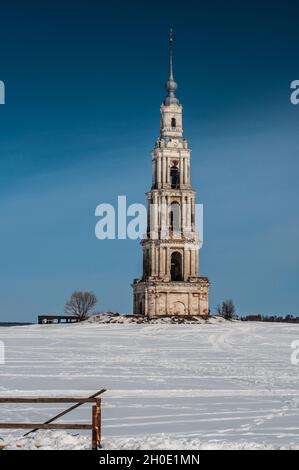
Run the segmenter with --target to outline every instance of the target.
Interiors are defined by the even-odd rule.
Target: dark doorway
[[[171,281],[182,281],[182,257],[181,253],[177,252],[173,252],[171,256]]]
[[[172,189],[175,189],[179,187],[179,170],[177,166],[172,166],[170,170],[171,186]]]

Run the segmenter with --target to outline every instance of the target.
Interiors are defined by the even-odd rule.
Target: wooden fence
[[[107,389],[102,389],[91,396],[86,398],[80,397],[0,397],[0,403],[21,404],[32,403],[30,404],[59,403],[74,403],[76,404],[64,410],[57,415],[43,423],[36,423],[28,422],[24,423],[16,422],[12,422],[0,423],[0,428],[5,429],[29,429],[31,430],[24,435],[25,436],[40,429],[65,429],[88,430],[92,430],[92,450],[96,450],[101,447],[102,434],[101,431],[101,417],[102,411],[100,395],[104,393]],[[91,424],[75,423],[53,423],[53,422],[82,405],[87,403],[94,403],[92,410]]]

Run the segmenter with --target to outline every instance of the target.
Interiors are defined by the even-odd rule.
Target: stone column
[[[155,181],[156,179],[156,162],[155,158],[153,158],[152,163],[152,185],[154,188],[156,181]]]
[[[164,256],[163,249],[160,245],[158,248],[157,246],[157,251],[159,251],[159,275],[163,275],[164,273]]]
[[[190,269],[189,271],[190,262],[189,251],[190,250],[186,249],[184,251],[184,280],[186,281],[188,277],[189,273]]]
[[[183,184],[183,174],[184,176],[183,162],[182,158],[180,158],[179,163],[180,179],[180,188]]]
[[[156,312],[155,311],[156,307],[155,302],[155,293],[153,292],[148,292],[148,290],[147,289],[148,305],[148,313],[150,316],[154,316]],[[151,289],[150,289],[151,291],[153,290]]]
[[[191,219],[192,231],[195,231],[195,211],[194,200],[192,197],[191,202]]]
[[[167,194],[166,199],[166,223],[167,233],[167,237],[169,237],[169,197]]]
[[[163,276],[165,275],[165,249],[164,247],[160,247],[159,249],[160,253],[160,275]]]
[[[161,227],[161,198],[159,194],[158,193],[157,200],[157,209],[158,225],[158,232],[160,231]]]
[[[188,313],[189,315],[193,313],[192,310],[192,295],[189,291],[188,296]]]
[[[188,184],[187,183],[187,159],[188,158],[184,157],[184,185]]]
[[[169,250],[167,246],[166,249],[166,255],[165,268],[165,272],[167,276],[170,276],[169,263]]]
[[[160,268],[159,264],[160,266],[159,260],[160,262],[159,257],[159,247],[157,246],[155,247],[156,257],[156,275],[159,275],[160,273]]]
[[[195,250],[195,274],[197,275],[199,272],[199,254],[198,250]]]
[[[162,180],[163,186],[166,182],[166,158],[164,157],[162,157]]]
[[[160,188],[161,186],[161,157],[159,156],[157,156],[157,187]]]
[[[153,205],[154,203],[153,212],[154,221],[153,228],[154,232],[157,232],[158,230],[158,195],[155,191],[153,194]]]
[[[144,314],[147,315],[148,315],[149,311],[148,313],[148,293],[147,289],[145,289],[144,306]]]
[[[166,199],[165,195],[162,195],[161,200],[161,207],[160,205],[161,213],[161,238],[165,238],[167,237],[166,228],[167,230],[166,223],[166,214],[167,212]]]
[[[167,275],[167,247],[165,247],[163,248],[164,258],[164,275]]]
[[[191,275],[194,276],[195,274],[195,251],[192,246],[192,248],[190,253],[191,257]]]
[[[149,235],[151,230],[150,224],[151,222],[150,214],[151,210],[151,200],[152,199],[148,198],[147,209],[147,235]]]
[[[168,156],[167,161],[167,184],[170,184],[170,172],[171,160]]]
[[[186,198],[183,196],[181,200],[182,201],[181,208],[181,230],[182,234],[184,234],[186,229]]]
[[[191,198],[189,195],[187,198],[187,220],[186,225],[187,231],[191,232]]]
[[[153,244],[151,248],[151,274],[153,277],[156,273],[156,264],[155,249],[155,245]]]
[[[183,234],[185,230],[185,208],[186,210],[185,203],[185,198],[184,195],[181,199],[180,209],[181,211],[181,233]]]

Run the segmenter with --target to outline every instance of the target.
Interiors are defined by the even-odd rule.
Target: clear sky
[[[298,17],[299,9],[297,1],[162,1],[28,1],[2,0],[0,8],[0,79],[6,84],[6,104],[0,107],[0,321],[33,321],[39,313],[62,313],[64,303],[74,289],[93,290],[100,299],[99,310],[132,312],[131,280],[141,274],[141,249],[137,240],[100,241],[95,238],[95,207],[102,202],[115,202],[118,195],[127,195],[128,202],[145,202],[144,194],[151,185],[151,150],[159,132],[159,107],[165,95],[164,86],[167,76],[167,39],[169,27],[173,27],[175,36],[174,69],[179,88],[177,94],[183,104],[185,135],[192,149],[192,183],[205,212],[204,242],[200,258],[200,272],[209,276],[212,284],[210,295],[212,311],[224,298],[233,298],[240,313],[282,314],[299,313],[298,297],[299,235],[298,207],[299,141],[299,107],[290,103],[290,82],[299,78],[298,46],[299,42]]]

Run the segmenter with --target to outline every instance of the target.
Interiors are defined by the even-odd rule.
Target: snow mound
[[[116,324],[216,324],[226,322],[222,317],[217,316],[204,318],[205,317],[193,316],[171,316],[156,318],[149,318],[142,315],[136,315],[122,314],[109,312],[93,315],[83,323]]]

